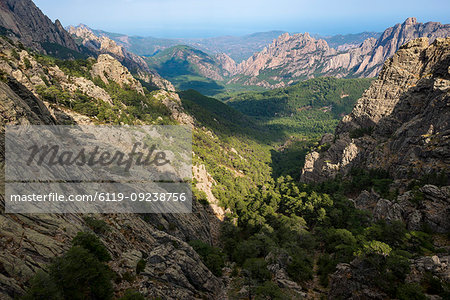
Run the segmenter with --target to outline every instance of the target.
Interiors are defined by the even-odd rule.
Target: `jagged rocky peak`
[[[358,46],[334,48],[330,47],[325,40],[312,38],[308,33],[290,35],[286,33],[280,36],[267,47],[237,66],[237,75],[251,76],[248,78],[242,77],[243,84],[253,84],[271,87],[289,84],[295,80],[301,80],[315,76],[326,76],[343,77],[347,76],[368,77],[377,77],[385,61],[392,56],[401,46],[410,41],[422,37],[428,37],[430,43],[439,37],[450,37],[450,24],[443,25],[436,22],[420,23],[414,18],[408,18],[405,22],[386,29],[378,39],[368,38]],[[267,79],[269,75],[269,80],[276,83],[269,84]]]
[[[248,76],[257,76],[264,72],[264,70],[271,69],[281,69],[280,75],[288,75],[294,77],[309,76],[315,69],[313,66],[315,61],[321,60],[324,55],[331,55],[336,51],[329,47],[326,41],[320,39],[316,40],[307,33],[290,35],[286,33],[275,40],[267,47],[260,52],[253,55],[252,57],[238,65],[238,73]],[[271,78],[276,80],[278,78]]]
[[[97,36],[87,25],[81,24],[75,27],[73,26],[68,26],[68,32],[77,38],[81,40],[82,45],[97,53],[102,53],[109,54],[127,66],[130,70],[135,71],[139,70],[147,72],[150,72],[149,68],[143,60],[143,59],[136,55],[127,51],[121,46],[114,41],[103,35]]]
[[[414,17],[411,17],[407,18],[403,24],[406,25],[412,25],[417,24],[417,19]]]
[[[127,51],[123,46],[119,45],[111,39],[103,35],[96,35],[93,30],[86,25],[82,24],[76,26],[69,26],[68,29],[69,33],[77,39],[81,39],[81,44],[97,54],[107,54],[117,60],[126,67],[140,79],[161,89],[165,89],[173,92],[175,89],[171,83],[163,78],[153,70],[151,70],[143,59],[143,58],[133,53]]]
[[[403,23],[396,25],[385,30],[381,36],[377,41],[371,53],[362,63],[357,72],[366,77],[374,77],[379,73],[385,60],[393,56],[394,54],[401,46],[410,41],[420,37],[428,37],[430,43],[439,37],[446,37],[450,36],[450,24],[443,25],[438,22],[418,23],[415,17],[411,17],[406,19]]]
[[[215,55],[215,59],[216,59],[223,70],[225,74],[224,75],[226,76],[230,76],[235,74],[237,70],[237,65],[236,63],[231,57],[224,53],[220,53]]]
[[[12,32],[25,45],[36,49],[43,50],[42,43],[52,43],[60,45],[73,50],[78,51],[78,47],[75,42],[71,37],[64,29],[58,19],[54,23],[46,16],[42,12],[31,0],[0,0],[0,26]]]
[[[339,174],[345,175],[353,167],[369,169],[382,168],[389,172],[397,179],[405,179],[412,176],[417,177],[442,170],[449,172],[450,158],[447,150],[450,143],[448,136],[450,113],[448,104],[450,93],[450,38],[442,39],[438,38],[430,46],[428,38],[420,38],[403,45],[394,56],[386,62],[378,78],[357,102],[352,112],[343,118],[336,130],[335,136],[325,136],[321,143],[330,145],[329,150],[323,153],[313,152],[308,155],[302,174],[302,181],[321,181]]]

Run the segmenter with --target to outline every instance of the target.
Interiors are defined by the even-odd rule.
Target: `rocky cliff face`
[[[403,220],[411,230],[417,230],[425,223],[436,232],[447,232],[450,228],[448,221],[449,214],[448,187],[425,186],[420,190],[411,192],[406,189],[411,180],[435,174],[449,175],[450,158],[449,154],[450,112],[449,102],[450,98],[450,38],[442,39],[438,38],[430,46],[427,38],[418,38],[401,47],[397,53],[385,63],[379,77],[358,101],[351,114],[345,116],[338,126],[334,135],[327,135],[322,138],[321,145],[327,145],[328,150],[320,153],[314,151],[307,155],[301,178],[305,182],[314,182],[323,181],[338,175],[347,176],[352,168],[369,169],[382,169],[388,172],[394,180],[392,188],[396,187],[400,194],[394,201],[383,199],[378,195],[361,194],[354,202],[358,208],[371,210],[376,219]],[[414,198],[420,195],[420,204],[414,204]]]
[[[431,22],[425,24],[417,23],[416,18],[408,18],[405,22],[386,29],[378,39],[370,38],[357,47],[351,47],[335,49],[329,47],[326,41],[314,39],[308,34],[298,34],[291,36],[287,34],[283,34],[268,47],[237,66],[235,74],[240,75],[232,81],[240,81],[246,84],[255,84],[268,87],[277,87],[285,85],[297,80],[320,76],[327,76],[344,77],[348,76],[369,77],[377,76],[385,60],[389,58],[405,43],[419,37],[428,37],[431,42],[438,37],[446,37],[450,35],[450,25]],[[252,77],[250,79],[241,75]]]
[[[284,66],[289,69],[282,71],[286,73],[291,73],[297,70],[300,72],[294,75],[297,77],[306,73],[301,72],[312,72],[306,68],[311,66],[316,60],[320,60],[322,56],[327,56],[335,53],[324,40],[317,40],[311,37],[308,33],[302,34],[298,34],[291,36],[287,33],[284,33],[268,47],[256,54],[247,61],[239,65],[239,72],[249,76],[257,76],[265,69],[276,69]]]
[[[237,72],[237,65],[236,63],[231,57],[224,53],[220,53],[215,55],[215,59],[216,59],[223,70],[224,72],[224,76],[231,76]]]
[[[374,45],[373,49],[363,60],[356,71],[356,74],[367,77],[375,77],[381,69],[385,60],[393,56],[396,51],[403,45],[408,42],[417,38],[426,37],[432,42],[439,37],[446,37],[450,35],[450,24],[443,25],[437,22],[419,23],[417,22],[416,18],[408,18],[404,23],[396,25],[385,30],[381,36]]]
[[[38,9],[31,0],[0,0],[0,26],[10,31],[15,35],[27,46],[39,49],[43,49],[41,43],[47,42],[57,44],[73,50],[78,51],[78,47],[75,42],[62,26],[58,19],[54,23]]]
[[[258,77],[262,80],[257,84],[263,86],[270,87],[272,82],[280,82],[281,84],[276,86],[283,86],[286,78],[288,80],[287,84],[292,83],[294,78],[307,78],[316,72],[317,65],[321,63],[327,57],[335,54],[337,50],[331,49],[324,40],[317,40],[311,37],[308,33],[302,34],[296,34],[291,36],[286,32],[260,52],[253,55],[252,57],[238,65],[236,74],[253,77]]]
[[[128,70],[118,61],[111,56],[106,54],[99,55],[96,63],[92,67],[91,73],[94,78],[99,77],[106,85],[111,81],[117,83],[122,87],[128,86],[143,95],[144,93],[143,88],[140,82],[134,78]]]
[[[78,26],[69,26],[68,31],[74,38],[79,39],[84,46],[95,52],[110,55],[119,61],[130,70],[135,72],[140,71],[147,72],[151,72],[144,60],[140,57],[134,54],[127,51],[121,46],[120,46],[114,41],[105,36],[99,36],[95,35],[91,29],[85,25],[81,24]]]
[[[404,45],[392,58],[387,61],[379,77],[358,101],[350,115],[345,116],[338,126],[334,137],[326,136],[322,139],[322,144],[331,144],[330,149],[324,153],[313,152],[309,155],[301,176],[304,181],[320,181],[334,176],[338,173],[345,174],[353,167],[382,168],[390,172],[397,178],[406,178],[412,173],[418,176],[448,168],[449,157],[445,150],[449,144],[448,133],[449,129],[449,109],[448,105],[450,84],[448,71],[450,51],[450,39],[438,39],[429,46],[428,38],[421,38]]]
[[[112,214],[91,216],[105,222],[109,231],[98,235],[114,259],[108,264],[119,277],[134,277],[129,281],[123,280],[114,284],[116,296],[130,288],[138,290],[147,298],[174,299],[217,299],[223,290],[223,282],[212,274],[195,251],[186,242],[197,239],[211,244],[216,240],[218,221],[212,208],[194,201],[192,214],[177,215],[165,214],[146,215],[145,220],[140,215]],[[4,135],[4,126],[15,124],[93,124],[93,119],[75,112],[69,109],[42,102],[37,91],[40,87],[51,87],[55,82],[64,91],[71,95],[75,91],[89,97],[107,102],[111,101],[110,95],[102,88],[96,85],[89,79],[67,74],[57,66],[52,64],[44,65],[25,50],[21,50],[8,40],[0,39],[0,76],[0,134]],[[78,231],[91,231],[84,215],[71,214],[59,215],[44,215],[0,214],[0,299],[15,299],[24,293],[29,279],[38,271],[46,267],[54,257],[63,254],[71,245],[71,241]],[[91,77],[98,76],[104,80],[129,85],[137,91],[142,93],[142,87],[138,81],[133,78],[128,70],[112,57],[106,54],[99,56],[98,60],[92,62]],[[186,124],[193,123],[192,119],[183,110],[179,100],[174,93],[164,90],[157,93],[155,100],[167,105],[175,119]],[[146,260],[146,268],[136,275],[136,265],[142,259]],[[4,161],[3,139],[0,139],[0,167]],[[0,195],[0,211],[4,210],[5,199]]]

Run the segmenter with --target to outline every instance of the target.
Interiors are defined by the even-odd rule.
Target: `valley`
[[[85,25],[64,29],[59,21],[52,22],[31,0],[0,0],[0,131],[3,137],[0,152],[0,166],[4,169],[7,162],[4,144],[7,125],[100,126],[183,125],[192,132],[192,177],[186,180],[193,190],[192,213],[6,214],[5,177],[1,171],[0,216],[0,300],[164,299],[448,299],[450,292],[450,202],[450,106],[450,25],[434,22],[420,23],[413,17],[384,31],[322,37],[306,33],[290,34],[283,31],[269,31],[238,37],[233,36],[199,39],[161,39],[122,35],[92,29]]]

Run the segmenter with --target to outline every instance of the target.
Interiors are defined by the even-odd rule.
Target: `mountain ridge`
[[[46,16],[42,12],[31,0],[0,0],[0,26],[10,30],[17,38],[21,40],[24,45],[42,50],[46,47],[42,43],[52,43],[57,44],[77,52],[79,51],[78,47],[75,42],[65,30],[58,19],[54,23]]]
[[[445,37],[450,35],[450,24],[443,25],[436,22],[420,23],[414,18],[408,18],[402,23],[386,29],[377,40],[370,38],[366,40],[358,47],[339,51],[329,46],[325,40],[312,38],[308,33],[294,35],[284,34],[259,53],[255,53],[252,57],[238,65],[236,73],[237,77],[233,79],[234,82],[239,81],[249,85],[254,84],[270,87],[278,87],[288,85],[295,81],[318,76],[357,77],[375,77],[380,70],[385,60],[391,56],[403,44],[415,38],[424,36],[429,37],[431,41],[438,37]]]
[[[83,25],[76,27],[68,26],[68,33],[81,44],[98,55],[102,54],[106,54],[110,55],[126,67],[140,79],[156,87],[173,91],[175,89],[171,83],[163,78],[156,72],[150,69],[142,57],[128,51],[114,41],[105,36],[97,36],[91,29]]]

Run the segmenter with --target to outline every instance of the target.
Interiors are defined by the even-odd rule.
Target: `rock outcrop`
[[[450,230],[450,186],[439,187],[432,185],[425,185],[417,190],[405,192],[394,200],[390,200],[384,199],[374,192],[363,191],[354,201],[356,208],[371,211],[375,220],[384,220],[390,223],[393,221],[402,221],[409,230],[419,230],[423,229],[425,225],[434,232],[445,233]]]
[[[14,35],[19,38],[22,43],[27,46],[38,49],[43,50],[42,43],[51,43],[60,45],[78,52],[78,47],[75,42],[62,26],[58,19],[53,23],[50,19],[41,12],[31,0],[0,0],[0,26],[9,31]]]
[[[328,299],[350,299],[354,300],[361,299],[389,299],[389,296],[382,291],[379,286],[375,285],[377,273],[374,268],[365,261],[358,258],[349,263],[341,263],[336,266],[336,271],[330,277],[330,290],[328,295]],[[436,256],[425,256],[410,260],[411,266],[411,271],[406,280],[407,283],[420,283],[428,273],[439,278],[446,282],[450,281],[450,276],[449,255],[442,255]],[[426,295],[428,299],[444,299],[435,295]]]
[[[18,49],[7,40],[0,39],[0,55],[3,59],[0,62],[0,70],[9,76],[13,78],[36,96],[37,96],[37,86],[45,87],[52,82],[58,82],[63,89],[71,92],[80,91],[91,98],[98,99],[108,103],[113,103],[110,95],[102,88],[94,84],[91,80],[81,77],[70,76],[66,74],[56,65],[50,64],[45,66],[37,62],[35,58],[26,51]],[[17,56],[13,55],[14,51],[17,53]],[[125,67],[120,66],[121,70]]]
[[[85,25],[81,24],[75,27],[73,26],[68,26],[68,32],[76,39],[80,40],[81,44],[97,54],[107,54],[119,61],[124,66],[142,80],[153,85],[158,88],[173,91],[176,90],[171,83],[160,76],[154,71],[150,69],[142,57],[128,51],[122,46],[117,44],[115,41],[103,35],[99,36],[95,34],[90,28]]]
[[[450,60],[450,38],[435,40],[430,46],[427,38],[420,38],[405,45],[390,59],[386,63],[379,77],[357,102],[351,114],[345,116],[336,129],[335,136],[321,141],[330,145],[328,151],[322,153],[312,152],[307,156],[305,166],[302,172],[302,180],[308,182],[321,181],[339,174],[345,175],[353,168],[376,169],[380,168],[386,170],[397,180],[405,180],[412,177],[419,178],[424,175],[434,173],[449,172],[450,158],[448,151],[449,146],[450,118],[449,98],[450,92],[450,76],[448,67]]]
[[[142,94],[144,94],[143,88],[140,82],[133,77],[126,67],[125,67],[118,61],[111,56],[107,54],[102,54],[98,56],[97,61],[92,67],[91,74],[93,78],[98,77],[106,84],[109,84],[109,80],[118,84],[122,87],[129,87],[137,91]]]

